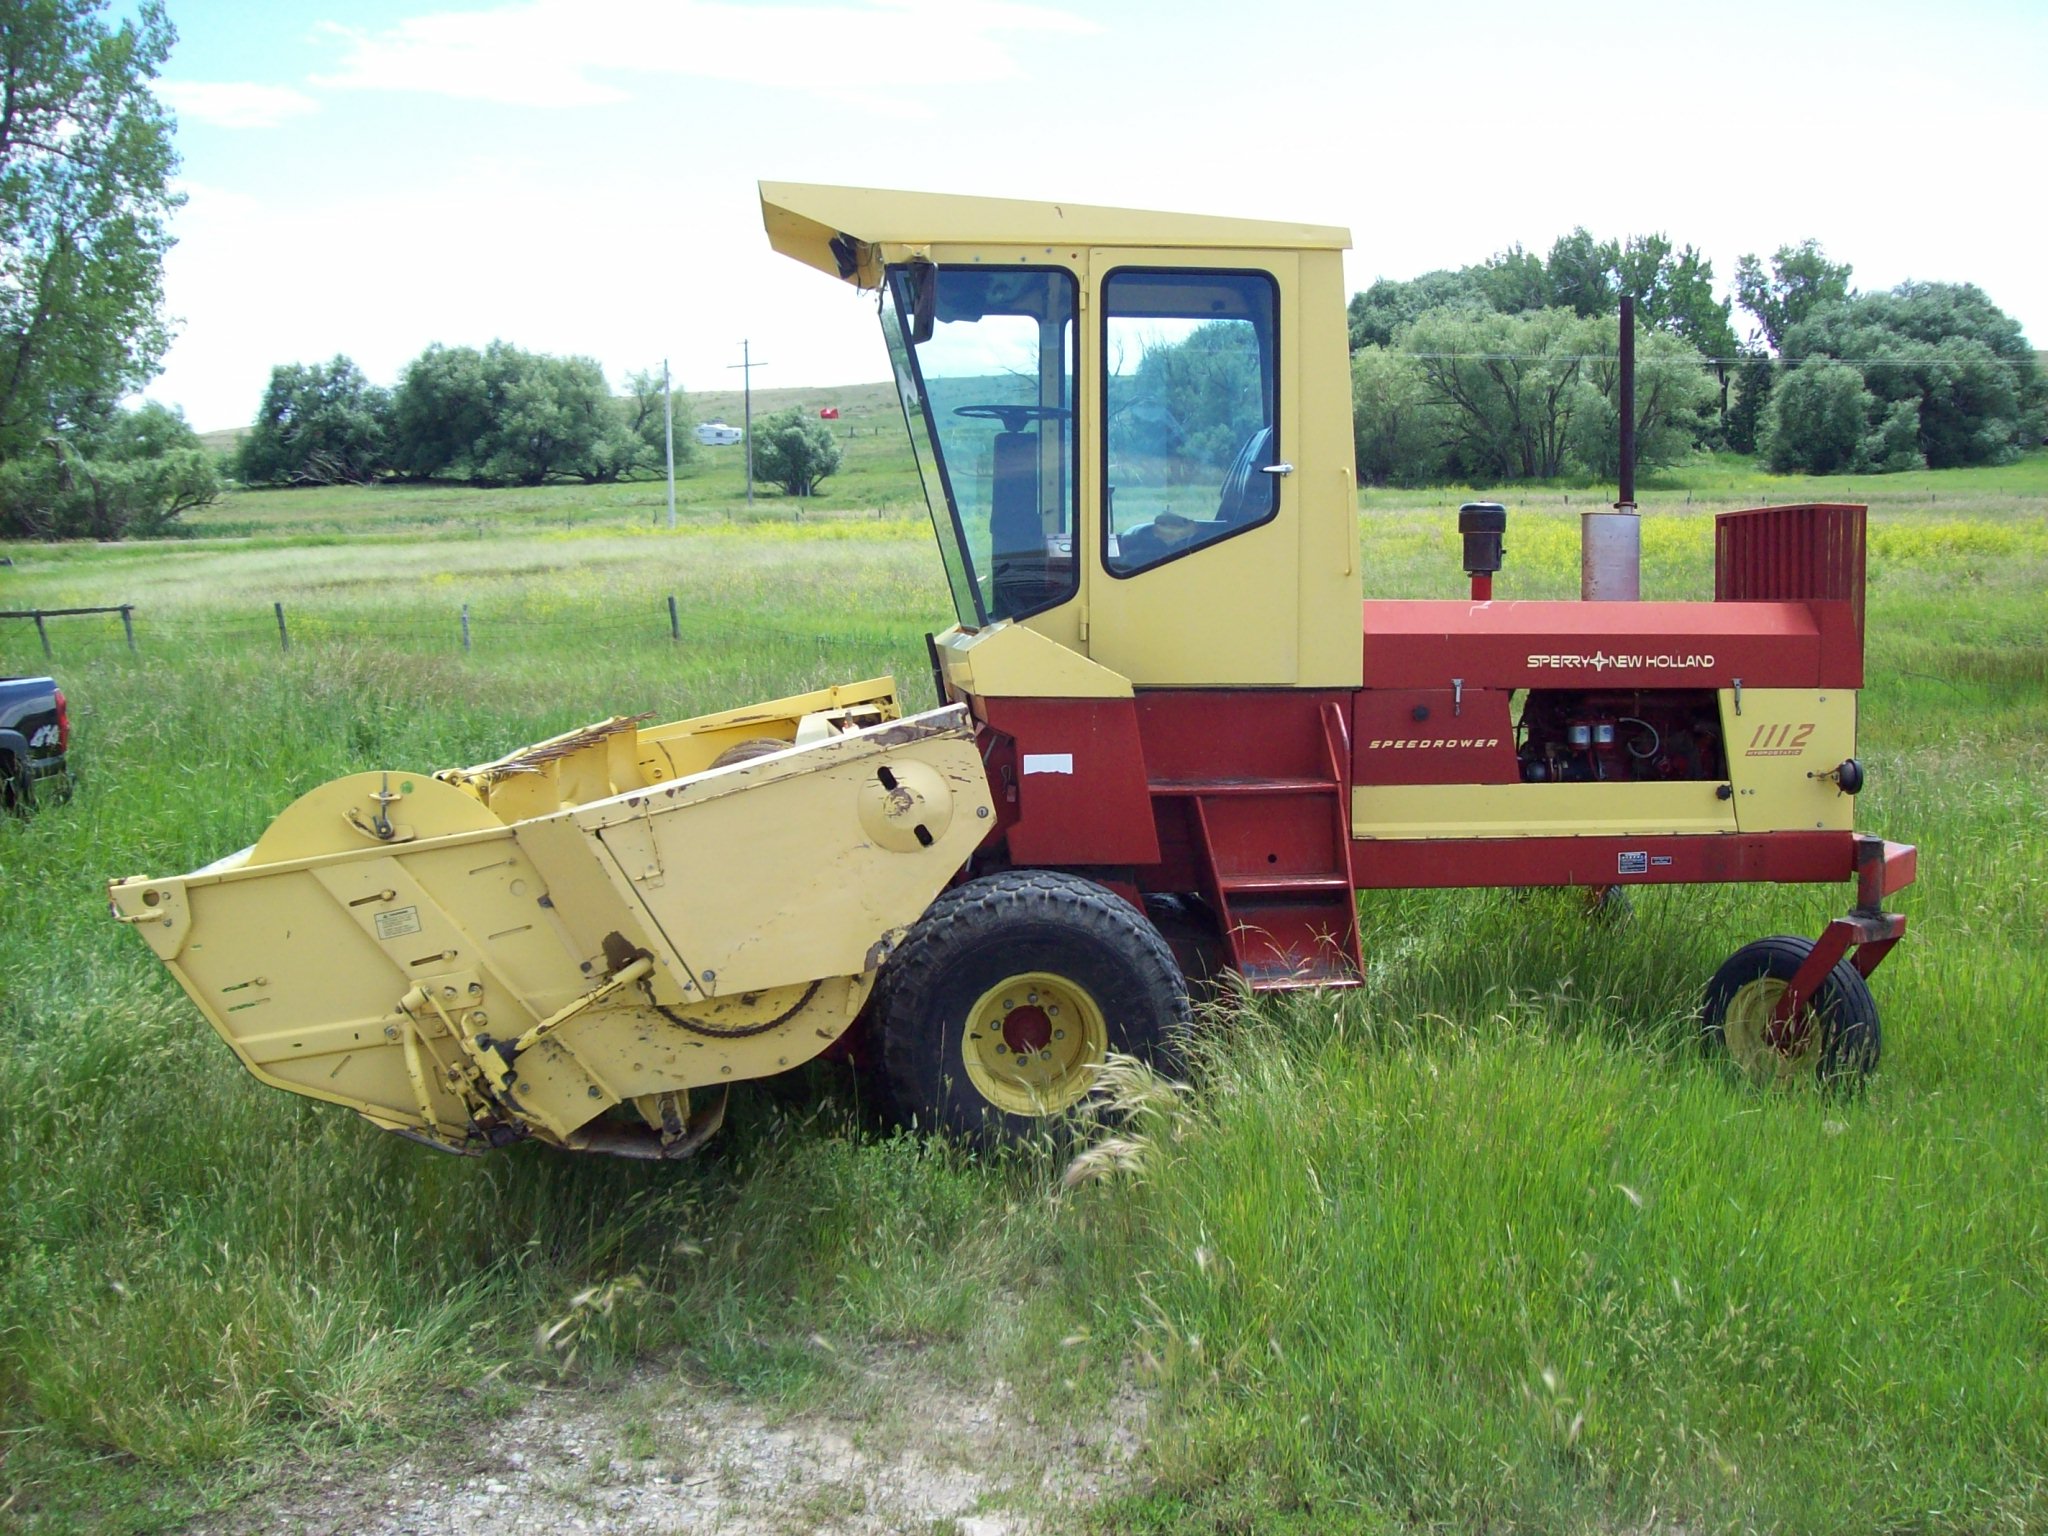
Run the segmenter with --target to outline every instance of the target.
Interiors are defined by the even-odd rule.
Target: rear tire
[[[1881,1033],[1876,1005],[1864,978],[1845,958],[1831,969],[1793,1023],[1793,1037],[1781,1047],[1767,1039],[1772,1010],[1814,947],[1812,940],[1793,936],[1774,936],[1747,944],[1722,965],[1708,985],[1700,1014],[1707,1047],[1722,1050],[1741,1074],[1760,1087],[1812,1078],[1825,1088],[1853,1088],[1877,1068],[1881,1053]]]
[[[1108,1051],[1162,1061],[1189,1015],[1186,985],[1168,944],[1142,914],[1107,889],[1075,875],[1045,870],[1006,870],[973,880],[940,895],[888,963],[879,987],[871,1075],[886,1112],[899,1122],[990,1143],[1023,1139],[1086,1096]]]
[[[778,738],[766,737],[746,738],[726,748],[710,764],[710,768],[719,768],[769,755],[789,749],[792,743]]]

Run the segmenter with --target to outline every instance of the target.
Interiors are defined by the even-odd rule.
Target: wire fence
[[[677,646],[715,644],[810,649],[822,655],[882,657],[916,644],[919,633],[907,624],[901,628],[798,629],[724,611],[712,614],[687,609],[671,594],[663,602],[587,612],[473,608],[468,602],[428,613],[415,608],[403,614],[347,614],[273,601],[267,608],[193,615],[152,613],[132,603],[100,607],[0,610],[0,619],[33,623],[45,660],[60,660],[53,632],[71,642],[65,650],[99,656],[118,644],[131,654],[145,655],[158,648],[224,644],[237,648],[264,648],[285,655],[300,649],[343,644],[401,644],[410,649],[469,652],[532,648],[538,640],[585,638]],[[60,631],[49,621],[118,617],[118,642],[112,625],[74,625]]]

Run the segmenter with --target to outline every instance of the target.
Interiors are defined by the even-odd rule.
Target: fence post
[[[471,651],[471,637],[469,604],[465,602],[461,606],[460,622],[462,647],[465,652]]]
[[[132,655],[137,650],[132,619],[133,605],[124,604],[120,606],[120,610],[127,646]]]
[[[45,658],[49,659],[53,655],[42,612],[38,611],[34,614],[34,621]]]
[[[667,597],[667,604],[671,630],[671,637],[673,641],[680,642],[680,631],[677,598],[672,594]]]
[[[276,601],[273,605],[276,621],[280,637],[281,651],[289,652],[289,640],[284,609],[282,601]]]

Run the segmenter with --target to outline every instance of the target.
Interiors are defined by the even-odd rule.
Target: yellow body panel
[[[973,632],[956,627],[935,638],[938,656],[950,693],[986,697],[1128,698],[1134,694],[1130,680],[1043,635],[1034,627],[1005,621]]]
[[[615,720],[449,776],[361,773],[309,792],[250,851],[184,877],[114,882],[109,893],[248,1068],[267,1084],[353,1107],[381,1125],[458,1146],[498,1133],[624,1151],[600,1116],[625,1107],[649,1148],[681,1143],[688,1092],[782,1071],[816,1055],[854,1020],[882,961],[985,835],[993,809],[964,709],[859,725],[868,714],[895,715],[894,690],[861,685],[711,718],[695,743],[685,721],[644,733]],[[789,750],[665,778],[729,739],[771,734],[779,722],[793,737]],[[637,773],[654,781],[507,821],[507,807],[594,788]],[[808,744],[793,738],[822,717],[837,726]]]
[[[1719,700],[1724,740],[1727,746],[1737,824],[1743,832],[1787,830],[1853,830],[1855,801],[1825,776],[1856,751],[1856,694],[1849,690],[1744,689],[1738,703],[1733,690],[1721,690]]]
[[[1730,781],[1537,783],[1454,785],[1358,786],[1352,792],[1353,836],[1363,839],[1446,839],[1854,830],[1854,800],[1826,776],[1856,751],[1856,701],[1853,691],[1747,689],[1739,699],[1733,689],[1720,691],[1720,712],[1730,771]]]
[[[1709,782],[1659,783],[1599,782],[1519,784],[1364,786],[1353,788],[1353,836],[1363,839],[1449,839],[1714,833],[1738,831],[1733,802],[1719,798],[1720,784]]]
[[[1248,686],[1359,687],[1363,671],[1352,428],[1346,339],[1303,319],[1343,311],[1342,267],[1336,250],[1162,251],[1127,247],[1090,251],[1094,285],[1119,267],[1169,264],[1183,268],[1254,269],[1271,274],[1280,292],[1279,351],[1286,364],[1278,400],[1280,453],[1292,472],[1278,477],[1279,507],[1272,521],[1122,580],[1101,569],[1099,549],[1101,510],[1098,478],[1083,475],[1083,525],[1088,535],[1087,652],[1093,659],[1145,686],[1210,687]],[[1086,329],[1081,363],[1085,395],[1099,373],[1089,362],[1100,335]],[[1084,415],[1083,464],[1098,463],[1094,414]]]

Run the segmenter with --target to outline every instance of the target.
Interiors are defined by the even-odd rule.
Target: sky
[[[2048,0],[1725,0],[1716,6],[1517,0],[1108,0],[1047,4],[962,0],[167,0],[180,37],[158,86],[177,116],[183,192],[164,284],[178,335],[148,396],[180,406],[200,431],[248,423],[274,365],[347,355],[383,384],[431,342],[595,356],[613,384],[666,358],[683,390],[735,388],[745,340],[761,386],[827,386],[888,376],[871,298],[771,252],[761,228],[756,181],[818,182],[1080,202],[1348,226],[1348,286],[1476,262],[1517,243],[1540,253],[1576,225],[1605,238],[1660,232],[1707,255],[1725,294],[1739,256],[1815,237],[1868,290],[1909,280],[1974,282],[2048,347],[2048,206],[2038,192],[2048,131]]]

